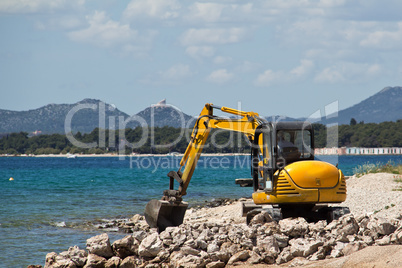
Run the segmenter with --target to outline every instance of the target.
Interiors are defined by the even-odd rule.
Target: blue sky
[[[237,107],[240,101],[242,109],[266,115],[308,116],[337,101],[340,109],[346,108],[376,93],[386,86],[402,86],[402,1],[346,0],[297,1],[293,0],[237,1],[226,0],[216,1],[140,0],[125,1],[119,0],[0,0],[0,109],[19,110],[35,109],[50,103],[74,103],[85,98],[96,98],[115,105],[127,114],[133,114],[163,99],[191,115],[197,115],[205,103],[210,102],[222,106]]]

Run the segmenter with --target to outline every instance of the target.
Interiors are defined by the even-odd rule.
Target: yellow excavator
[[[145,209],[145,218],[151,228],[158,228],[159,233],[169,226],[179,226],[183,221],[188,204],[181,198],[186,195],[186,191],[211,129],[223,129],[242,133],[247,136],[251,144],[251,163],[252,185],[254,190],[252,197],[255,205],[247,209],[247,221],[262,209],[267,210],[274,219],[300,216],[312,221],[324,219],[330,221],[348,212],[347,208],[328,206],[330,204],[343,202],[346,198],[346,185],[343,173],[335,166],[326,162],[314,160],[314,133],[312,125],[308,122],[269,122],[253,112],[246,112],[226,107],[222,107],[211,104],[206,104],[195,123],[190,142],[181,160],[179,171],[171,171],[167,174],[170,179],[169,189],[164,191],[161,200],[154,199],[148,202]],[[233,115],[239,118],[225,118],[214,115],[214,109]],[[174,180],[178,182],[178,189],[174,190]],[[271,205],[266,208],[262,205]]]

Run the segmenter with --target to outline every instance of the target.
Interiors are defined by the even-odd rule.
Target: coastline
[[[74,154],[74,158],[89,157],[147,157],[181,157],[185,154],[180,153],[176,154],[133,154],[125,155],[109,153],[103,154]],[[36,155],[32,154],[28,155],[26,154],[14,155],[0,154],[0,158],[3,157],[40,157],[44,158],[46,157],[65,158],[69,158],[69,154],[46,154]],[[366,154],[340,154],[320,153],[316,153],[315,156],[342,156],[346,155],[353,156],[397,156],[402,154],[372,154],[374,153]],[[249,156],[249,153],[204,153],[200,156],[211,156],[215,157],[220,156]]]
[[[178,153],[180,154],[133,154],[125,155],[109,153],[105,153],[107,154],[74,154],[77,158],[84,157],[181,157],[185,154]],[[53,157],[68,158],[69,154],[50,154],[32,155],[34,154],[29,155],[25,154],[17,155],[6,155],[2,154],[0,157]],[[247,156],[250,154],[246,153],[204,153],[200,156]]]
[[[316,148],[314,154],[314,155],[319,156],[341,156],[345,155],[356,156],[389,156],[402,155],[402,147],[392,147],[370,148],[359,148],[355,147],[351,148],[341,147],[343,148],[332,147],[334,148]],[[168,157],[181,157],[185,154],[181,153],[173,152],[174,153],[160,154],[135,154],[137,153],[129,154],[106,153],[100,154],[69,154],[71,153],[63,154],[18,154],[14,155],[4,154],[0,154],[0,157],[62,157],[69,158],[83,157]],[[201,157],[202,156],[244,156],[251,155],[248,153],[202,153]]]

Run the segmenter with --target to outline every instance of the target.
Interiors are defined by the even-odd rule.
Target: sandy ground
[[[281,265],[266,265],[262,264],[254,265],[246,265],[228,266],[226,267],[249,268],[261,268],[266,267],[270,268],[291,267],[322,268],[320,267],[331,268],[371,268],[375,267],[382,268],[395,268],[402,267],[402,245],[392,245],[388,246],[371,246],[363,249],[350,255],[338,258],[328,259],[317,261],[308,261],[302,258],[296,258],[289,262]]]
[[[349,178],[346,182],[347,184],[347,200],[341,205],[349,207],[351,211],[355,216],[359,216],[363,214],[367,214],[376,213],[377,216],[382,217],[397,217],[402,214],[402,182],[397,182],[396,180],[402,180],[402,175],[396,175],[384,173],[378,173],[376,174],[369,174],[358,178],[354,176]]]
[[[402,189],[402,182],[395,181],[402,179],[402,175],[397,175],[382,173],[377,174],[369,174],[359,178],[352,176],[347,181],[347,189],[348,193],[347,200],[340,206],[347,206],[356,217],[365,214],[369,215],[375,213],[378,217],[393,218],[402,218],[402,191],[397,189]],[[302,258],[297,258],[288,263],[280,265],[241,265],[235,267],[331,267],[402,267],[402,245],[392,245],[388,246],[371,246],[347,256],[334,259],[328,259],[314,262],[308,261]],[[245,218],[241,216],[241,205],[239,201],[231,204],[213,208],[189,209],[186,213],[185,222],[205,222],[205,220],[213,222],[228,222],[233,220],[237,223],[245,222]]]

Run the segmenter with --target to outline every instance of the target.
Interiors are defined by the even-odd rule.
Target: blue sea
[[[176,156],[154,157],[80,157],[73,159],[58,157],[0,157],[0,267],[25,267],[31,264],[44,265],[46,253],[66,251],[71,246],[77,245],[81,248],[85,248],[86,240],[92,236],[102,233],[102,231],[85,227],[90,222],[96,222],[103,219],[130,218],[135,214],[143,214],[146,203],[153,198],[159,199],[169,184],[167,173],[171,170],[177,170],[180,158]],[[230,198],[251,197],[252,188],[241,188],[233,182],[237,178],[250,178],[250,156],[202,156],[196,169],[184,199],[192,206],[223,197]],[[321,156],[320,159],[338,165],[345,175],[352,175],[355,167],[366,163],[386,163],[390,160],[397,164],[402,162],[402,156]],[[112,241],[127,235],[119,233],[109,233]]]

